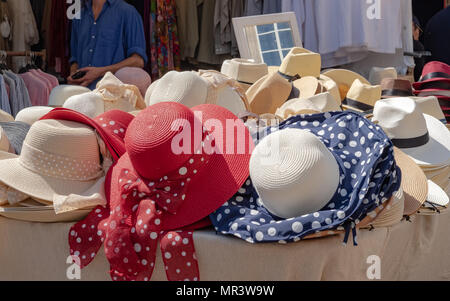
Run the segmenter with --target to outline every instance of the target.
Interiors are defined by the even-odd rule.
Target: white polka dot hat
[[[289,119],[277,127],[268,128],[254,152],[259,159],[254,161],[253,154],[250,166],[252,179],[249,178],[236,195],[209,217],[219,233],[233,235],[251,243],[260,242],[293,242],[324,231],[345,231],[345,243],[352,231],[355,245],[356,228],[366,216],[385,204],[400,187],[401,173],[395,162],[392,143],[379,127],[355,113],[334,112],[314,115],[300,115]],[[266,147],[269,140],[278,142],[281,152],[288,150],[276,161],[262,161],[258,151],[263,152],[259,147]],[[283,138],[274,139],[284,131],[292,132]],[[256,168],[252,167],[252,163],[267,164]],[[293,138],[292,134],[303,136],[303,138]],[[304,145],[305,140],[311,145]],[[301,176],[310,177],[302,180]],[[299,202],[294,202],[296,195]],[[293,144],[289,146],[289,138]]]

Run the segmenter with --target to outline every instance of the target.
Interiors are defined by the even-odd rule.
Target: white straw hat
[[[90,92],[73,96],[68,99],[65,103],[63,107],[79,112],[93,119],[94,118],[105,112],[105,107],[103,97],[100,93],[93,91]]]
[[[34,123],[25,139],[20,156],[0,152],[0,182],[36,199],[52,202],[55,194],[64,196],[72,194],[81,194],[91,188],[103,174],[103,170],[100,164],[100,156],[96,133],[89,126],[71,121],[49,120],[44,120]]]
[[[274,133],[263,139],[254,150],[250,162],[250,175],[256,190],[264,206],[273,214],[282,218],[291,218],[318,211],[324,207],[335,194],[339,184],[340,172],[335,158],[322,142],[314,134],[298,129],[286,129]]]
[[[423,113],[431,116],[439,120],[443,123],[446,124],[446,119],[444,114],[439,104],[439,101],[437,97],[433,96],[430,96],[426,97],[412,97],[412,98],[416,103],[420,109]]]
[[[227,76],[236,80],[237,82],[245,91],[249,89],[251,85],[252,85],[260,79],[268,74],[268,66],[264,63],[257,63],[253,60],[247,59],[242,59],[237,58],[233,59],[224,61],[221,68],[221,73]]]
[[[380,85],[383,79],[390,78],[396,79],[398,78],[398,74],[395,68],[391,67],[386,68],[378,67],[373,67],[370,72],[369,78],[369,82],[373,85]]]
[[[391,98],[380,100],[375,104],[373,121],[377,121],[395,145],[408,155],[412,157],[417,164],[422,165],[433,165],[438,166],[450,164],[450,133],[442,122],[431,116],[422,113],[414,100],[405,98],[401,99]]]
[[[52,107],[62,107],[67,99],[71,97],[72,96],[82,94],[88,92],[92,91],[91,90],[87,88],[82,86],[70,85],[59,85],[52,89],[51,93],[50,93],[48,105]]]
[[[27,124],[32,125],[41,118],[48,113],[54,109],[53,107],[39,106],[32,106],[34,107],[29,107],[22,110],[16,115],[16,119],[14,120],[18,121],[23,122]]]

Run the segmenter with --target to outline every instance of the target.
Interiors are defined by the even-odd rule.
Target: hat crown
[[[349,90],[347,94],[347,98],[361,102],[371,105],[375,105],[374,104],[377,100],[381,99],[381,86],[379,85],[373,86],[362,83],[358,78],[353,83]]]
[[[321,64],[321,58],[320,54],[312,52],[306,49],[299,47],[294,47],[288,54],[284,59],[279,69],[283,73],[287,75],[292,76],[300,75],[301,77],[308,76],[312,76],[317,78],[320,76]]]
[[[386,78],[382,80],[381,85],[382,90],[388,90],[392,89],[397,90],[402,90],[410,92],[412,96],[412,86],[410,81],[409,80],[397,79],[390,78]]]
[[[268,74],[268,66],[264,63],[257,63],[252,60],[246,59],[237,59],[228,60],[224,61],[220,72],[238,81],[251,84],[255,82],[264,76]]]
[[[429,62],[429,63],[425,65],[422,73],[422,77],[423,77],[431,73],[445,73],[450,75],[450,66],[442,62],[436,61],[432,61],[434,62]]]
[[[125,138],[125,146],[134,168],[140,175],[147,179],[158,179],[179,168],[189,160],[192,156],[194,151],[198,146],[194,138],[195,127],[202,129],[201,121],[197,119],[192,111],[187,107],[178,103],[172,102],[160,103],[149,107],[136,116],[129,126]],[[187,142],[189,152],[185,153],[178,153],[174,148],[181,146],[185,146]],[[179,135],[183,135],[186,140],[178,141],[174,138]]]
[[[184,72],[170,71],[160,79],[153,84],[155,85],[152,89],[152,93],[149,100],[149,105],[156,104],[162,102],[175,102],[180,103],[190,108],[205,103],[208,93],[208,86],[207,82],[194,72]]]
[[[426,122],[423,113],[418,107],[413,99],[407,98],[389,98],[391,99],[380,100],[375,104],[374,113],[374,121],[378,121],[380,125],[386,133],[390,139],[407,139],[419,137],[426,134],[428,132]]]
[[[306,131],[298,129],[286,129],[271,134],[261,141],[255,149],[250,160],[250,176],[263,204],[270,212],[279,217],[288,218],[316,212],[323,208],[331,199],[336,192],[339,182],[339,168],[335,158],[322,142],[314,135]]]

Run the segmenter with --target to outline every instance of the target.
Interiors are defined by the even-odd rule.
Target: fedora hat
[[[411,82],[408,80],[388,78],[382,80],[381,84],[382,94],[382,98],[399,97],[413,97],[414,95],[412,89]]]
[[[121,280],[138,280],[145,276],[151,278],[151,272],[139,259],[140,248],[135,246],[150,246],[149,257],[145,257],[148,264],[154,263],[158,238],[162,237],[161,245],[164,258],[168,259],[177,256],[177,260],[183,260],[179,254],[184,250],[193,252],[192,233],[184,233],[184,229],[195,229],[192,225],[202,220],[219,207],[234,194],[247,179],[249,173],[248,168],[253,142],[244,124],[228,110],[218,105],[204,104],[191,109],[179,103],[173,102],[164,102],[150,106],[136,117],[129,126],[125,140],[127,152],[109,172],[106,186],[111,188],[108,194],[110,209],[106,209],[101,222],[97,222],[99,235],[95,238],[96,243],[104,241],[106,255],[111,265],[111,276]],[[91,261],[92,245],[86,238],[90,236],[92,230],[80,228],[80,232],[74,231],[71,254],[89,255],[82,265],[87,264]],[[178,154],[173,148],[174,141],[180,142],[177,137],[181,134],[189,141],[186,152]],[[232,132],[234,136],[232,149],[225,150],[230,134],[226,129],[226,123],[232,120],[236,125]],[[133,222],[119,227],[124,212],[132,218]],[[174,236],[185,235],[190,237],[180,237],[179,245],[171,243]],[[119,239],[133,242],[130,246],[117,245]],[[164,230],[172,234],[165,241]],[[90,217],[99,221],[97,214],[91,213]],[[86,243],[80,245],[75,243],[77,238]],[[93,224],[91,219],[82,223]],[[183,272],[189,269],[184,265]],[[209,132],[214,126],[215,132]],[[119,246],[118,252],[113,251]],[[241,152],[237,151],[242,146]]]
[[[293,47],[283,60],[278,70],[278,72],[289,80],[297,76],[301,78],[307,76],[311,76],[319,79],[321,67],[321,58],[320,54],[312,52],[304,48],[298,47]]]
[[[48,105],[52,107],[62,107],[67,99],[71,97],[72,96],[90,92],[91,90],[85,87],[73,85],[59,85],[52,89],[51,93],[50,93]]]
[[[391,67],[384,68],[380,67],[372,67],[369,77],[369,82],[373,85],[380,85],[384,79],[396,79],[398,78],[398,74],[395,68]]]
[[[18,121],[12,122],[6,122],[4,123],[0,122],[0,127],[2,128],[3,132],[6,136],[12,148],[10,153],[21,154],[22,146],[26,136],[27,136],[29,129],[30,131],[30,127],[28,124]]]
[[[346,243],[351,232],[355,235],[355,228],[367,215],[378,207],[385,204],[400,187],[401,174],[395,163],[391,142],[382,130],[361,116],[351,112],[329,112],[321,114],[295,116],[282,123],[279,127],[267,128],[265,137],[257,144],[250,161],[250,178],[234,197],[211,215],[211,221],[218,232],[236,236],[251,243],[262,242],[294,242],[321,231],[343,230],[346,234],[344,239]]]
[[[437,61],[433,61],[426,64],[423,69],[421,77],[419,81],[413,84],[414,89],[421,92],[424,91],[429,91],[450,90],[450,66],[442,62]]]
[[[33,123],[23,143],[22,151],[20,156],[0,153],[0,182],[36,199],[52,202],[55,195],[81,194],[89,189],[102,176],[103,172],[100,163],[99,149],[96,134],[92,129],[82,124],[68,121],[48,120],[44,120]]]
[[[69,109],[57,108],[41,118],[43,120],[50,119],[71,121],[84,124],[91,127],[100,137],[105,144],[114,161],[117,162],[120,157],[125,153],[125,145],[124,140],[125,134],[129,125],[134,118],[134,116],[126,112],[118,110],[112,110],[104,113],[98,116],[94,119],[92,119],[81,113]]]
[[[125,67],[120,69],[114,74],[116,78],[125,84],[132,85],[136,86],[139,90],[142,96],[145,96],[145,94],[152,81],[150,75],[146,71],[141,68],[135,67]]]
[[[285,120],[292,116],[303,114],[312,114],[329,112],[334,111],[343,111],[340,107],[336,102],[329,92],[325,92],[313,96],[307,99],[292,99],[283,104],[277,111],[276,115],[283,120]]]
[[[0,110],[0,122],[10,122],[14,121],[14,117],[10,114],[2,110]]]
[[[31,126],[32,125],[42,117],[54,109],[53,107],[39,106],[32,106],[34,107],[29,107],[22,110],[16,115],[16,119],[14,120],[18,121],[23,122]]]
[[[257,63],[253,60],[247,59],[242,59],[237,58],[233,59],[224,61],[221,68],[221,73],[237,81],[237,85],[239,85],[245,92],[257,81],[268,74],[268,66],[264,63]]]
[[[448,165],[450,162],[450,133],[444,124],[432,116],[424,114],[419,108],[413,99],[400,99],[392,98],[378,101],[375,105],[373,120],[381,126],[392,141],[394,145],[401,149],[405,153],[413,158],[416,163],[420,166],[425,165],[431,165],[435,166]]]
[[[185,105],[190,108],[203,104],[216,104],[228,109],[236,114],[249,109],[247,99],[244,92],[236,85],[236,81],[216,71],[207,70],[201,70],[198,72],[181,72],[173,71],[169,72],[160,79],[152,84],[147,93],[146,98],[149,106],[162,102],[176,102]]]
[[[349,109],[360,112],[372,110],[374,105],[377,101],[381,99],[381,85],[373,86],[369,84],[364,84],[358,79],[356,79],[347,93],[347,95],[343,102],[343,106],[345,109]]]
[[[0,127],[0,151],[3,152],[15,153],[15,152],[11,145],[7,136],[2,127]]]
[[[349,90],[356,79],[358,79],[362,84],[370,85],[370,82],[362,76],[355,72],[349,70],[343,69],[330,69],[323,72],[322,74],[332,79],[337,85],[340,93],[341,101],[345,99]]]

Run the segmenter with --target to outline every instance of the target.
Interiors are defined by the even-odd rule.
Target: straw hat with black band
[[[229,60],[225,60],[222,65],[221,72],[222,73],[236,80],[238,85],[245,91],[246,91],[257,81],[268,74],[268,66],[264,63],[257,63],[253,60],[236,58]]]
[[[373,86],[369,84],[365,84],[358,79],[356,79],[353,83],[347,94],[346,98],[344,100],[342,105],[344,109],[348,109],[353,110],[359,112],[365,112],[373,110],[374,105],[381,97],[381,86]]]

